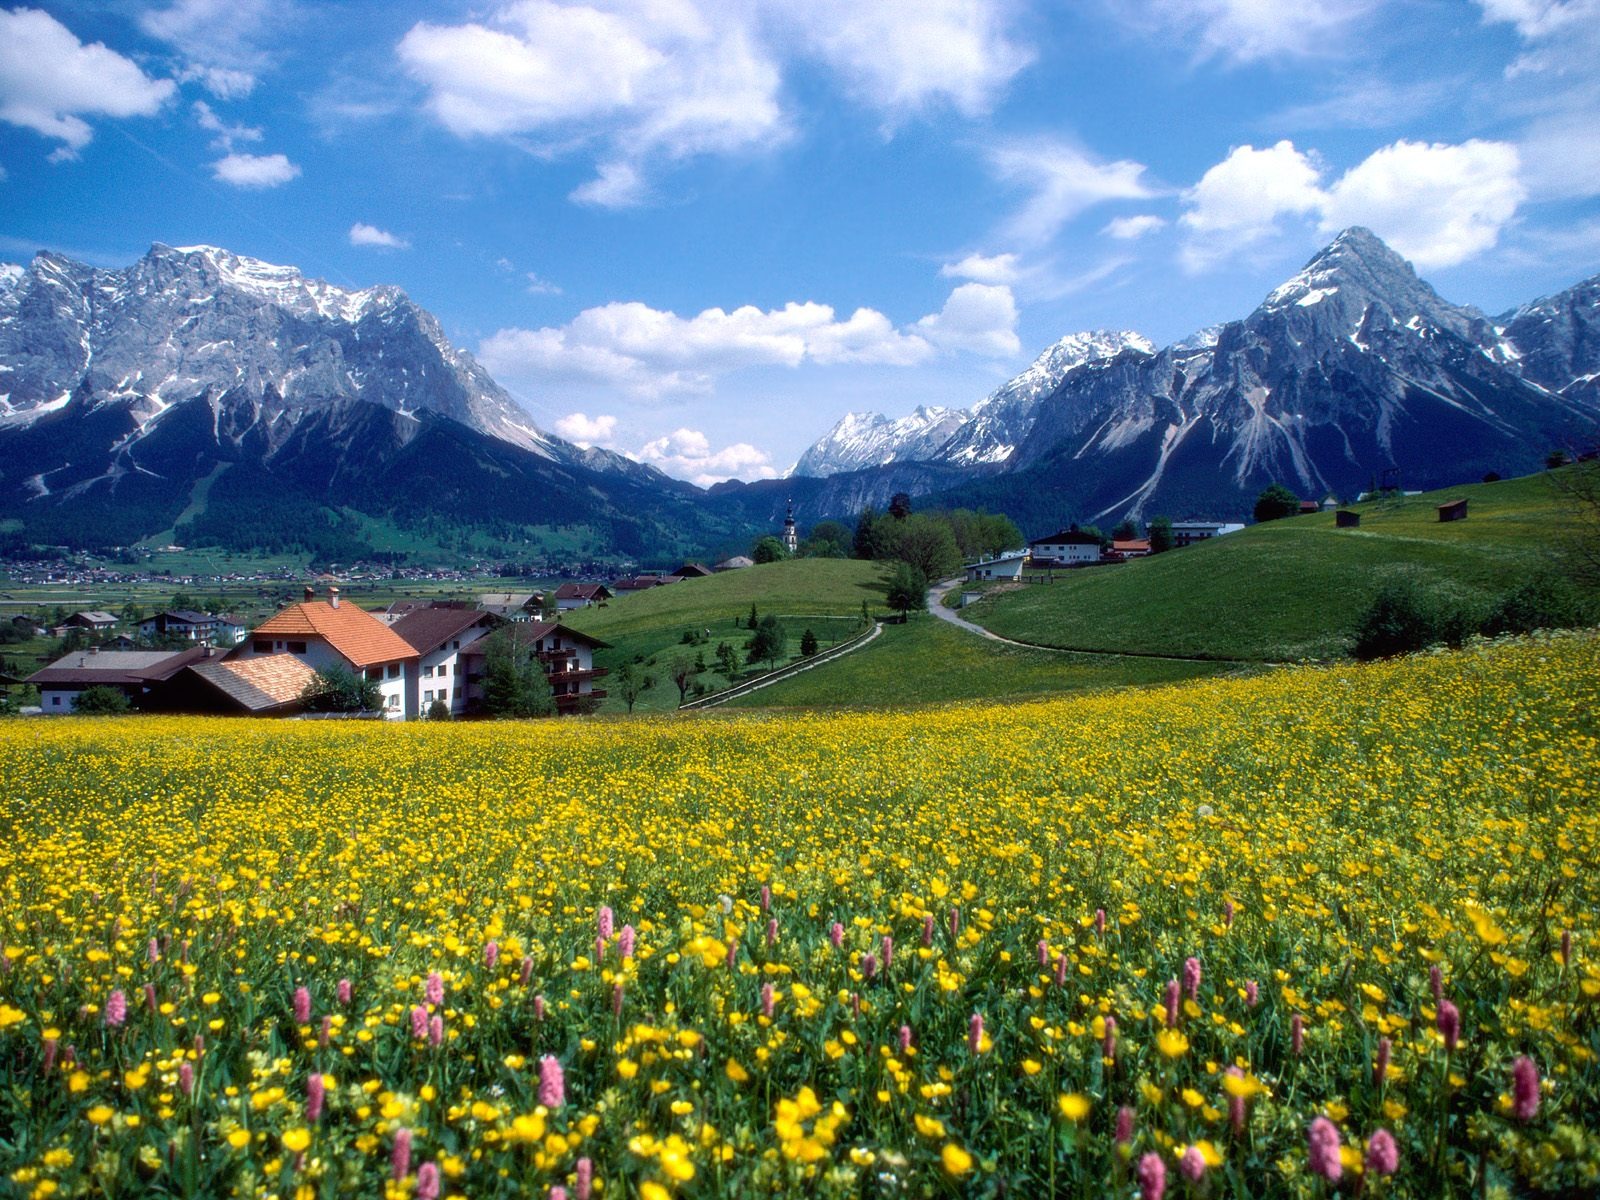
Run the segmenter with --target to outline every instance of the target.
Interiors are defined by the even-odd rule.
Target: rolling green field
[[[886,624],[881,636],[869,645],[825,665],[729,701],[727,708],[902,708],[922,704],[989,699],[1000,700],[1183,681],[1230,670],[1226,665],[1030,650],[991,642],[927,615],[914,615],[906,625]]]
[[[1426,592],[1484,609],[1534,572],[1559,570],[1561,545],[1572,529],[1572,519],[1546,477],[1541,475],[1353,506],[1363,516],[1360,529],[1338,530],[1331,512],[1262,524],[1198,546],[1122,565],[1072,573],[1047,586],[994,589],[962,615],[1004,636],[1043,645],[1080,649],[1186,654],[1245,660],[1328,659],[1346,653],[1359,616],[1381,584],[1407,576]],[[1436,505],[1456,497],[1469,499],[1469,518],[1459,523],[1439,524]]]
[[[751,635],[745,623],[753,603],[760,615],[777,614],[787,633],[786,659],[796,658],[804,629],[813,629],[823,650],[860,630],[863,601],[875,612],[882,610],[884,564],[839,559],[802,559],[751,567],[624,596],[605,605],[563,614],[562,622],[612,644],[596,654],[596,664],[614,671],[624,663],[635,662],[655,683],[639,697],[635,712],[673,710],[680,703],[677,688],[668,677],[667,663],[678,647],[701,655],[710,669],[701,678],[708,690],[721,690],[729,681],[714,669],[717,643],[726,641],[741,651]],[[599,684],[609,692],[601,711],[626,711],[613,678]],[[695,647],[683,645],[686,632],[702,639]]]

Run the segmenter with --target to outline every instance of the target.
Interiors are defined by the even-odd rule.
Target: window
[[[431,703],[434,698],[434,692],[431,690],[426,690],[423,694],[423,703]]]
[[[269,641],[257,640],[252,643],[252,652],[260,654],[267,654],[272,652],[272,643]]]
[[[433,669],[431,666],[423,666],[420,671],[420,675],[423,679],[432,677]]]
[[[399,677],[401,672],[400,664],[388,664],[387,673],[388,678],[394,679]]]
[[[387,697],[387,708],[399,708],[400,696],[392,694]]]
[[[286,644],[287,651],[293,654],[303,654],[307,653],[307,643],[303,641],[291,641]]]
[[[383,674],[381,667],[373,667],[366,670],[365,675],[367,680],[376,682],[382,680]]]
[[[56,706],[59,707],[62,703],[62,697],[59,695],[54,695],[51,700],[52,706]]]
[[[441,663],[438,667],[438,676],[445,677],[450,674],[450,665],[447,663]]]

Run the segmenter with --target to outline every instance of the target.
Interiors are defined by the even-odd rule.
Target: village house
[[[531,592],[527,593],[489,593],[478,596],[478,607],[485,612],[513,621],[525,621],[539,618],[543,610],[544,598],[543,593]]]
[[[45,715],[60,715],[74,712],[80,694],[89,688],[98,686],[116,689],[137,705],[152,688],[206,654],[209,648],[197,646],[186,650],[130,651],[102,651],[95,647],[70,653],[29,676],[26,682],[39,688],[41,709]]]
[[[557,623],[540,621],[509,624],[504,628],[516,646],[533,651],[549,679],[558,713],[579,711],[587,704],[604,698],[608,693],[593,687],[593,681],[608,674],[608,669],[593,667],[593,652],[610,644]],[[466,661],[468,681],[480,680],[484,672],[484,647],[481,640],[463,648],[462,658]],[[479,694],[469,694],[469,700],[478,700]]]
[[[612,589],[618,595],[627,592],[637,592],[680,582],[683,578],[675,575],[643,574],[621,578],[613,582]]]
[[[969,582],[1000,579],[1009,580],[1019,579],[1028,556],[1026,550],[1017,550],[990,557],[981,557],[976,561],[964,564],[965,580]]]
[[[601,603],[613,598],[613,592],[602,584],[586,583],[563,583],[557,589],[555,593],[558,610],[569,611]]]
[[[686,562],[670,574],[683,579],[703,578],[712,576],[714,572],[702,564],[695,562]]]
[[[714,572],[722,572],[750,567],[754,565],[754,559],[744,555],[736,555],[717,563],[714,568]]]
[[[1147,539],[1128,539],[1114,540],[1112,544],[1112,553],[1120,558],[1127,559],[1149,556],[1151,552],[1151,542]]]
[[[439,603],[426,608],[412,610],[390,627],[419,654],[419,707],[424,716],[435,701],[443,701],[454,715],[465,714],[471,701],[481,698],[481,692],[473,694],[475,679],[468,675],[465,656],[473,654],[472,646],[505,622],[506,618],[493,612],[462,605]],[[513,619],[520,623],[526,622],[524,617]]]
[[[313,589],[307,586],[304,601],[285,608],[258,627],[229,654],[235,659],[289,653],[316,671],[334,665],[363,674],[380,688],[384,715],[394,720],[418,715],[419,707],[418,652],[389,626],[355,604],[342,604],[337,586],[330,587],[328,601],[316,601]]]
[[[1189,546],[1201,541],[1241,531],[1245,528],[1244,524],[1210,521],[1174,521],[1171,526],[1174,547],[1179,548]]]
[[[117,618],[109,612],[95,610],[75,612],[66,618],[61,624],[52,630],[52,634],[58,637],[65,636],[73,630],[79,630],[92,633],[103,633],[111,630],[117,625]]]
[[[1069,528],[1030,542],[1029,547],[1033,565],[1045,567],[1062,566],[1075,566],[1099,562],[1101,558],[1101,542],[1097,535],[1081,532],[1075,525]]]
[[[140,637],[147,639],[179,639],[192,642],[213,642],[217,640],[218,618],[212,615],[191,610],[165,610],[157,613],[141,621],[138,627]]]
[[[247,658],[224,658],[214,651],[189,664],[153,688],[141,706],[150,711],[174,713],[275,717],[294,715],[303,709],[303,695],[316,676],[315,670],[295,655],[280,653]]]

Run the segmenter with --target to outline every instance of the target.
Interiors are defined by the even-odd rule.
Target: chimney
[[[329,591],[331,607],[338,609],[340,601],[338,586],[330,586]]]
[[[210,644],[206,644],[203,648],[202,657],[208,659],[213,656],[214,649]]]
[[[99,653],[99,649],[98,645],[92,645],[87,648],[87,653],[91,655],[95,655]]]
[[[304,589],[304,602],[309,603],[314,599],[314,589],[308,584]]]

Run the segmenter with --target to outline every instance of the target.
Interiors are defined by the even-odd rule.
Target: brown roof
[[[308,601],[289,606],[255,629],[252,635],[282,638],[320,638],[354,666],[360,668],[375,664],[416,657],[418,652],[388,625],[354,604],[344,603],[336,607],[326,601]]]
[[[563,583],[557,589],[555,593],[558,599],[597,598],[603,594],[609,597],[610,593],[603,584],[587,583]]]
[[[1126,539],[1113,541],[1113,549],[1121,553],[1144,551],[1150,551],[1151,545],[1149,539]]]
[[[190,664],[189,670],[251,712],[287,706],[297,702],[317,672],[292,654],[279,653],[235,660],[209,660]]]
[[[585,643],[592,648],[609,648],[611,644],[576,630],[559,622],[532,621],[508,624],[503,630],[517,643],[525,645],[533,643],[553,634]],[[481,641],[473,646],[475,652],[482,649]]]
[[[166,679],[190,663],[207,655],[210,647],[197,646],[183,651],[74,651],[29,676],[28,682],[39,686],[90,686],[100,684],[118,686],[142,685]]]
[[[481,623],[500,624],[500,618],[490,613],[469,608],[450,608],[434,607],[409,611],[389,627],[420,654],[429,653]]]

